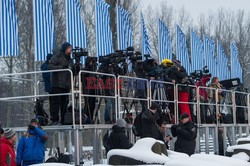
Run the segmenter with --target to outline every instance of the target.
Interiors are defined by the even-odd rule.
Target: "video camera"
[[[195,70],[194,72],[190,73],[190,75],[192,78],[193,79],[197,80],[201,80],[202,78],[206,76],[210,76],[211,78],[211,73],[209,73],[209,68],[208,70],[207,66],[204,66],[202,70]]]
[[[88,56],[88,52],[87,49],[76,47],[73,49],[72,50],[72,57],[75,61],[73,68],[73,73],[75,77],[79,72],[81,69],[81,57],[85,57],[83,56],[87,57]]]
[[[75,59],[80,59],[81,57],[88,56],[88,53],[87,49],[83,48],[75,47],[76,48],[72,49],[72,57]]]

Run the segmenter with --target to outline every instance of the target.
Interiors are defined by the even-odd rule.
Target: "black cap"
[[[150,109],[156,110],[155,109],[159,110],[159,106],[156,102],[152,102],[151,107],[150,105]]]
[[[189,118],[189,115],[186,113],[184,113],[180,115],[180,119],[182,120],[186,118]]]

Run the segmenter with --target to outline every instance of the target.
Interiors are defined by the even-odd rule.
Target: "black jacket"
[[[69,72],[68,71],[64,71],[62,72],[53,72],[51,76],[51,87],[62,88],[68,90],[72,89],[71,88],[71,77]],[[61,53],[57,55],[52,57],[53,58],[49,61],[48,68],[50,70],[67,69],[72,69],[73,65],[73,62],[69,55],[68,57],[62,53]]]
[[[168,77],[171,79],[176,81],[176,83],[184,83],[182,82],[184,78],[188,76],[188,75],[185,68],[183,67],[181,67],[179,71],[177,68],[178,67],[173,66],[169,71],[169,73]]]
[[[142,120],[142,134],[141,138],[149,137],[154,138],[159,140],[159,139],[161,136],[161,134],[158,127],[156,123],[156,121],[159,117],[158,113],[153,114],[150,110],[145,110],[147,111],[144,111],[141,118]]]
[[[126,135],[125,134],[125,129],[123,128],[121,128],[116,125],[115,124],[112,128],[112,131],[108,139],[108,143],[110,150],[113,149],[128,149],[132,147],[133,146],[129,141]]]
[[[178,152],[186,153],[186,154],[190,155],[194,154],[196,142],[195,140],[197,136],[197,126],[192,122],[190,121],[184,124],[174,125],[171,127],[171,131],[174,138],[175,137],[177,136],[177,139],[175,143],[175,148],[174,150]]]

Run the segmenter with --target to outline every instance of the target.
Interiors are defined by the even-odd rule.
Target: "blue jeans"
[[[109,99],[105,99],[105,103],[106,103],[105,107],[105,111],[104,118],[105,122],[109,123],[113,122],[111,121],[114,119],[115,105],[115,103],[114,99],[108,98]],[[112,118],[113,118],[112,120],[111,118]]]

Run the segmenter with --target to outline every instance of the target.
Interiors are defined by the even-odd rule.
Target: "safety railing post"
[[[205,128],[205,150],[206,154],[209,154],[209,128],[207,125]]]
[[[248,120],[248,125],[250,125],[250,94],[248,94],[247,97],[247,106]],[[249,132],[249,131],[248,130],[248,132]]]
[[[233,122],[234,126],[235,126],[237,122],[236,121],[236,103],[235,96],[235,92],[232,92],[232,98],[233,112]]]
[[[214,137],[215,135],[214,140],[214,154],[219,154],[219,149],[218,136],[218,126],[215,126],[214,129],[215,129],[214,132],[215,130]]]
[[[215,94],[216,102],[215,100],[216,104],[216,123],[218,127],[219,123],[219,117],[218,116],[220,112],[219,111],[220,107],[219,109],[219,94],[218,96],[219,89],[216,89]]]
[[[200,100],[200,92],[199,94],[200,90],[200,86],[198,86],[196,92],[197,107],[197,124],[199,124],[200,126],[201,122],[201,115]]]
[[[179,103],[178,98],[178,89],[179,85],[177,83],[174,90],[175,107],[175,124],[178,124],[179,122],[179,104],[178,101]]]
[[[225,126],[223,126],[223,148],[224,156],[227,148],[227,127]]]

